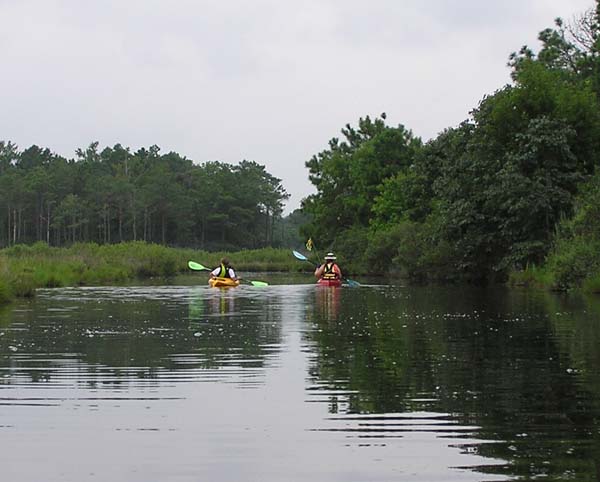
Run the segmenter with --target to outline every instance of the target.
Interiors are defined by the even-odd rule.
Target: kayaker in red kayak
[[[238,279],[234,270],[230,265],[228,258],[224,257],[220,259],[220,266],[211,271],[211,278],[229,278],[235,281]]]
[[[341,284],[342,274],[341,270],[335,261],[337,258],[332,252],[328,252],[324,258],[324,263],[317,267],[314,274],[316,278],[320,281],[322,280],[334,282],[337,281]]]

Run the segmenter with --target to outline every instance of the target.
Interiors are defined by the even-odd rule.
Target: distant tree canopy
[[[558,18],[555,29],[547,29],[540,33],[541,49],[537,57],[527,46],[510,56],[513,83],[484,98],[468,119],[457,127],[448,129],[424,144],[402,125],[394,127],[385,125],[385,115],[373,120],[368,117],[359,120],[357,129],[348,125],[342,130],[343,140],[331,139],[328,149],[316,155],[306,163],[317,192],[304,201],[303,208],[313,219],[302,231],[325,248],[337,249],[353,269],[378,272],[401,271],[415,278],[462,279],[486,281],[502,278],[512,269],[543,262],[551,246],[556,227],[561,219],[572,215],[575,198],[581,185],[593,175],[600,163],[600,1],[596,6],[568,25]]]
[[[284,201],[289,197],[279,179],[268,173],[263,165],[245,160],[236,165],[219,162],[208,162],[198,165],[174,152],[162,154],[156,145],[133,152],[119,144],[99,151],[97,142],[76,151],[76,159],[67,159],[35,145],[21,151],[12,142],[0,142],[0,246],[41,241],[61,245],[82,241],[108,243],[129,240],[142,240],[172,245],[227,249],[264,247],[274,245],[275,225],[281,218]]]
[[[400,173],[406,173],[416,154],[422,147],[421,141],[401,126],[394,128],[386,126],[384,113],[381,118],[373,120],[369,117],[360,120],[357,130],[348,124],[342,131],[344,141],[334,137],[329,143],[329,149],[314,156],[306,164],[310,172],[309,180],[317,187],[317,193],[304,200],[304,209],[313,215],[313,223],[307,230],[327,244],[332,243],[341,231],[354,227],[368,227],[370,221],[375,200],[384,181]]]

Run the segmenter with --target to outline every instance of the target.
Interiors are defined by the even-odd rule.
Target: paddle
[[[188,261],[188,267],[193,270],[200,271],[213,271],[209,268],[208,268],[201,264],[193,261]],[[260,287],[270,286],[268,284],[268,283],[261,281],[247,281],[249,283],[253,286]],[[242,282],[246,282],[246,280],[242,279],[243,278],[238,278]]]
[[[305,256],[297,251],[293,250],[292,252],[295,257],[300,260],[309,262],[312,265],[316,267],[318,265],[311,261]],[[351,287],[360,287],[360,283],[354,280],[347,278],[344,277],[343,280]]]
[[[306,261],[316,267],[317,266],[314,262],[310,261],[307,257],[297,251],[293,250],[292,252],[294,256],[298,259],[302,261]]]
[[[193,261],[188,261],[188,267],[193,270],[204,270],[211,271],[211,269],[206,267],[201,264],[197,263]]]
[[[270,285],[266,282],[254,280],[248,280],[248,281],[242,278],[238,278],[241,282],[245,282],[249,283],[253,286],[258,287],[265,287]]]

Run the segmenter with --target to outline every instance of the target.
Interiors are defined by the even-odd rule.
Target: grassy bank
[[[523,270],[510,273],[508,282],[509,286],[521,286],[539,288],[554,291],[566,291],[575,290],[590,294],[600,294],[600,270],[591,270],[586,272],[583,268],[576,276],[570,276],[572,270],[575,263],[572,263],[565,266],[548,265],[541,267],[530,266]]]
[[[509,273],[509,284],[515,286],[529,286],[558,291],[578,290],[585,293],[600,294],[600,241],[592,239],[577,238],[564,240],[560,238],[542,266],[528,266],[525,270]]]
[[[511,282],[515,284],[533,284],[546,288],[562,290],[580,290],[586,293],[600,294],[600,169],[586,183],[581,186],[575,201],[573,216],[562,219],[556,228],[552,243],[552,248],[548,254],[542,268],[528,267],[524,271],[511,274]]]
[[[116,284],[137,279],[144,279],[156,277],[169,278],[188,271],[187,260],[193,260],[210,267],[218,265],[220,258],[225,255],[230,259],[233,266],[239,271],[297,271],[306,267],[292,256],[290,250],[267,248],[229,253],[173,248],[141,242],[120,243],[122,244],[100,245],[92,243],[76,244],[68,248],[54,248],[40,242],[31,246],[19,245],[0,250],[0,304],[5,303],[16,297],[33,296],[36,288],[87,285],[97,285]]]
[[[518,271],[513,271],[509,273],[508,284],[510,286],[515,286],[539,288],[549,290],[553,290],[558,289],[553,275],[547,268],[530,265],[526,269]]]

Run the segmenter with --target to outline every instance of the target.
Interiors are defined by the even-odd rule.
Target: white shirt
[[[221,271],[221,267],[216,267],[211,273],[213,276],[218,277]],[[233,279],[237,277],[236,276],[235,271],[231,268],[228,269],[229,277]]]

